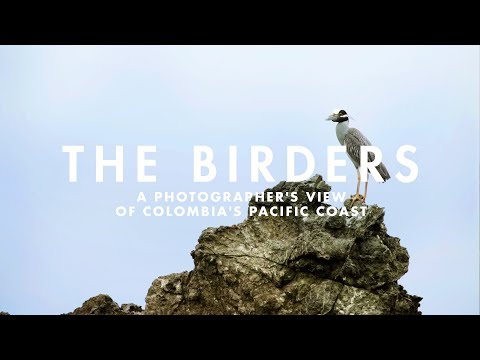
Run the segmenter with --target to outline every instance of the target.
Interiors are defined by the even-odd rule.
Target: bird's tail
[[[376,168],[379,173],[384,181],[384,182],[389,179],[390,179],[390,175],[387,169],[383,163],[380,163]]]

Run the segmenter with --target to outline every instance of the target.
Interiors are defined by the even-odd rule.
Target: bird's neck
[[[336,132],[337,138],[342,146],[343,144],[344,146],[344,142],[345,136],[346,134],[349,129],[349,120],[337,123],[336,128]]]

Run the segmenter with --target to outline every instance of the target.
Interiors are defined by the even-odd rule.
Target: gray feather
[[[358,129],[354,128],[349,128],[345,136],[344,140],[344,144],[346,147],[346,151],[357,169],[360,165],[360,152],[361,146],[371,146],[370,142]],[[383,163],[380,163],[376,168],[379,173],[384,181],[389,180],[390,176],[387,169]],[[369,151],[368,156],[369,163],[370,162],[374,161],[374,154]]]

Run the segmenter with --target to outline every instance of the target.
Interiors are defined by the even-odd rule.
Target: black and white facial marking
[[[345,110],[337,109],[336,109],[324,120],[329,121],[340,123],[342,123],[349,120],[349,118]]]
[[[340,122],[348,121],[348,115],[345,110],[339,110],[337,114],[338,115],[336,120],[332,120],[335,122],[342,123]]]

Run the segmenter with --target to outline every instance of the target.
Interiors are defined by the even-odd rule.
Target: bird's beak
[[[327,121],[335,121],[333,122],[337,121],[339,116],[337,115],[339,114],[332,114],[325,119]]]

